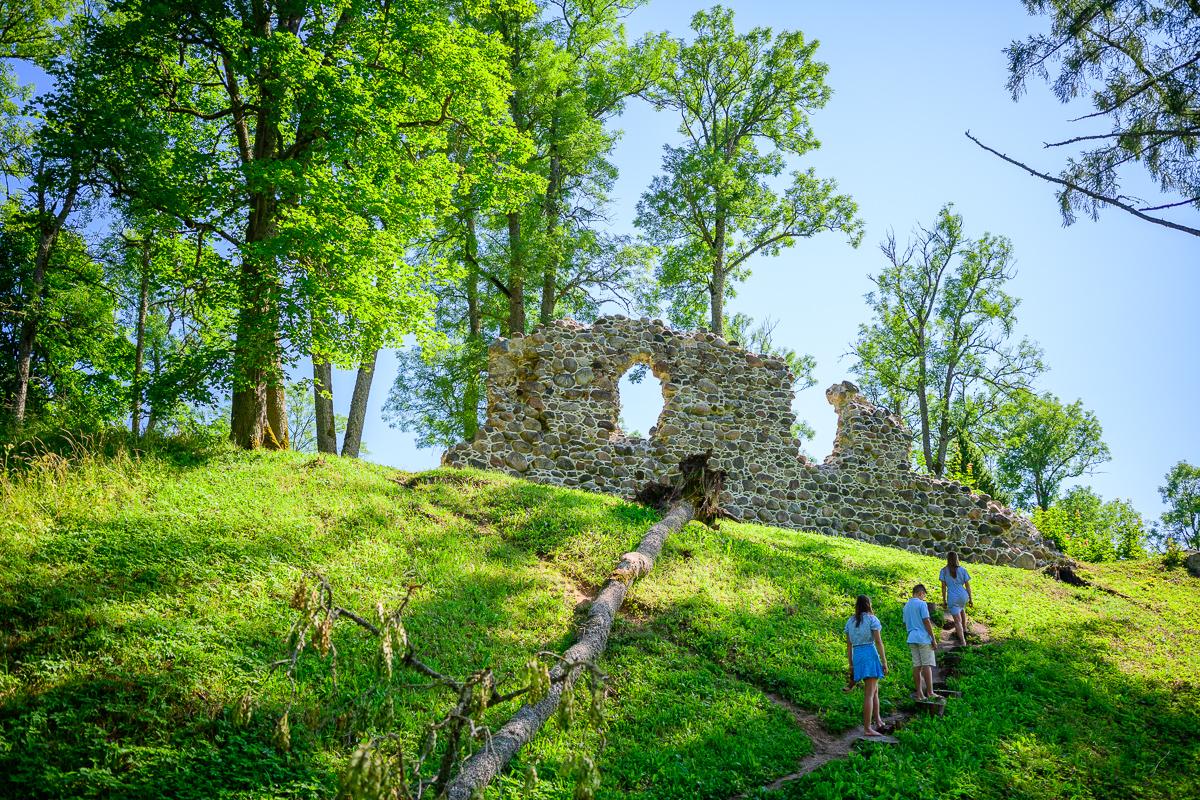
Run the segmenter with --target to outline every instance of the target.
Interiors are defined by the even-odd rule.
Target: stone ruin
[[[731,519],[850,537],[936,557],[956,549],[964,561],[1038,568],[1065,558],[1027,519],[991,498],[952,481],[914,473],[910,456],[911,434],[898,417],[868,401],[851,382],[837,383],[825,392],[839,419],[833,451],[820,465],[805,457],[791,431],[794,376],[782,360],[750,352],[709,332],[679,333],[657,320],[603,317],[590,327],[565,319],[527,335],[494,341],[489,350],[487,419],[472,442],[455,445],[442,456],[443,465],[499,470],[537,482],[633,497],[652,484],[671,484],[685,458],[707,454],[709,467],[727,473],[720,507]],[[665,407],[647,439],[630,438],[619,428],[619,377],[636,364],[645,364],[661,382]]]

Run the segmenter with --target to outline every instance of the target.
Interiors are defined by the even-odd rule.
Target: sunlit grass
[[[266,666],[283,654],[292,588],[306,569],[328,574],[344,606],[369,613],[377,600],[390,604],[419,582],[406,625],[424,660],[456,676],[487,666],[512,675],[533,651],[566,647],[580,597],[600,584],[620,554],[633,546],[657,515],[614,498],[538,486],[491,474],[447,471],[414,476],[366,463],[289,454],[243,454],[218,448],[198,454],[107,455],[33,459],[0,479],[0,795],[28,797],[330,797],[349,749],[366,733],[397,730],[411,750],[423,725],[445,710],[448,698],[403,671],[393,679],[394,703],[387,705],[374,641],[349,625],[334,633],[339,656],[337,689],[330,685],[328,665],[307,655],[300,666],[298,695]],[[635,586],[602,665],[611,677],[607,735],[550,727],[521,755],[518,772],[499,781],[489,796],[520,797],[520,769],[537,763],[540,797],[569,798],[568,758],[579,748],[598,755],[605,797],[725,798],[785,775],[810,748],[808,739],[763,692],[777,692],[839,731],[857,724],[860,696],[843,694],[844,650],[840,630],[858,592],[873,596],[893,669],[881,695],[890,708],[908,705],[908,659],[899,611],[914,581],[936,584],[936,560],[848,540],[725,522],[717,532],[694,523],[669,541],[652,575]],[[786,788],[782,797],[1198,797],[1200,587],[1182,571],[1147,562],[1086,568],[1097,587],[1074,588],[1031,572],[973,564],[978,614],[997,641],[965,656],[954,685],[965,693],[942,719],[918,719],[900,733],[901,744],[834,763]],[[273,722],[291,704],[292,749],[283,753],[272,744]],[[255,699],[250,724],[236,725],[233,710],[248,691]]]

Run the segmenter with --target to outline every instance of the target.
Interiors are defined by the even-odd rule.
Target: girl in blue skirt
[[[847,622],[844,629],[847,636],[847,657],[855,681],[863,681],[864,687],[863,723],[865,736],[880,736],[882,724],[878,693],[878,682],[888,671],[885,651],[880,634],[882,626],[878,618],[874,615],[870,599],[865,595],[859,595],[856,600],[855,614]]]

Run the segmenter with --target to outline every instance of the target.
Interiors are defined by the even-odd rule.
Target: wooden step
[[[916,702],[918,709],[927,715],[939,717],[944,715],[945,711],[946,703],[944,698],[930,699]]]

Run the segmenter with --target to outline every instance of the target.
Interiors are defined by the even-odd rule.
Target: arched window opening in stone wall
[[[648,439],[654,437],[665,403],[662,381],[654,374],[649,365],[649,356],[636,360],[619,378],[617,391],[618,429],[613,438]]]

